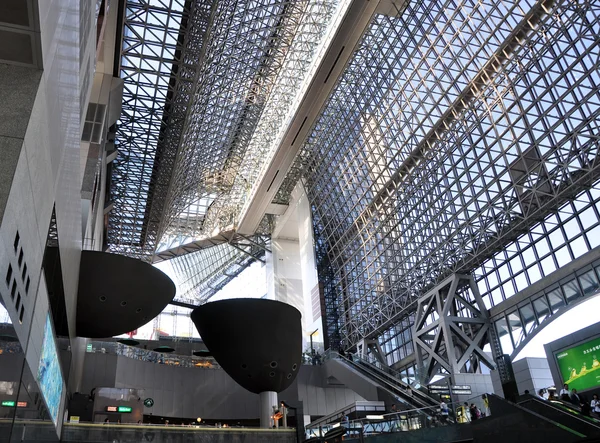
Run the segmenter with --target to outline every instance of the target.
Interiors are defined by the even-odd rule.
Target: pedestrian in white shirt
[[[600,418],[600,401],[598,395],[599,394],[594,394],[592,400],[590,404],[592,414],[597,417]]]

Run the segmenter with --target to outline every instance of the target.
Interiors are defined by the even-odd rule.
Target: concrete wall
[[[46,0],[35,3],[41,49],[40,63],[43,68],[0,64],[0,148],[2,155],[0,171],[0,292],[2,301],[9,314],[20,342],[24,349],[31,373],[36,375],[48,306],[48,294],[42,271],[42,262],[53,206],[56,210],[67,315],[72,337],[75,333],[76,300],[81,246],[80,187],[80,164],[79,159],[82,107],[80,101],[80,85],[82,66],[81,53],[90,61],[94,47],[93,8],[82,6],[90,3],[83,0]],[[80,24],[87,25],[84,32],[80,32]],[[13,275],[7,279],[9,266]],[[80,46],[87,47],[86,51],[80,52]]]
[[[27,352],[28,359],[35,368],[43,331],[43,322],[39,322],[48,306],[45,284],[42,279],[41,265],[53,206],[56,206],[66,301],[69,323],[74,334],[79,261],[81,249],[79,159],[80,137],[80,97],[78,85],[80,78],[80,0],[47,0],[39,3],[39,22],[43,64],[43,70],[0,64],[0,115],[4,116],[0,125],[0,141],[3,157],[0,173],[0,201],[6,200],[0,227],[0,275],[5,276],[9,265],[13,267],[17,296],[20,295],[23,317],[11,295],[13,280],[7,283],[3,277],[0,281],[0,292],[21,343],[26,347],[30,340],[34,347]],[[40,311],[38,320],[31,322],[34,306]],[[93,27],[89,27],[86,41],[93,41]],[[13,246],[18,231],[20,239],[16,251]],[[93,17],[92,9],[88,9],[90,23]],[[24,257],[19,264],[21,250]],[[29,291],[25,287],[29,279]],[[31,326],[31,341],[28,335]]]
[[[554,384],[547,359],[543,358],[525,358],[512,363],[519,393],[523,394],[525,390],[529,390],[531,394],[536,393],[539,389],[546,388]],[[504,397],[498,371],[496,370],[491,373],[495,393],[500,396]]]
[[[253,419],[259,416],[259,395],[248,392],[236,383],[222,369],[185,368],[136,360],[127,357],[98,353],[89,353],[86,358],[81,392],[88,394],[95,387],[135,388],[142,392],[144,398],[153,398],[156,404],[151,408],[144,408],[144,414],[177,417],[200,417],[210,419]],[[290,402],[303,401],[304,415],[319,416],[329,414],[356,401],[364,400],[362,397],[340,384],[330,385],[323,366],[301,366],[297,379],[290,388],[279,394],[279,399]]]
[[[455,385],[467,385],[471,386],[471,394],[461,395],[457,395],[457,400],[461,403],[466,402],[471,403],[475,403],[481,411],[485,411],[485,407],[481,395],[489,393],[495,393],[491,375],[489,374],[455,374]]]

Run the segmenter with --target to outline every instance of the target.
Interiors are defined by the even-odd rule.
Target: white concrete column
[[[272,428],[273,424],[272,416],[273,412],[273,406],[278,406],[278,400],[277,393],[272,391],[264,391],[259,394],[260,398],[260,424],[261,428]]]
[[[313,238],[313,229],[309,203],[301,183],[293,190],[290,204],[284,214],[279,217],[271,239],[271,253],[267,253],[266,260],[267,298],[287,303],[297,308],[302,314],[303,339],[304,349],[308,348],[311,333],[319,328],[319,332],[313,336],[316,343],[323,342],[318,281],[315,262]]]
[[[321,303],[320,298],[314,246],[313,226],[311,212],[310,203],[301,183],[299,183],[294,190],[292,195],[297,202],[297,219],[299,236],[300,262],[302,277],[302,287],[306,318],[306,332],[309,334],[316,330],[320,331],[312,338],[317,342],[323,342],[322,320]]]

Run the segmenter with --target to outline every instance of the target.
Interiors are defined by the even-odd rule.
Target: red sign
[[[17,407],[20,408],[26,408],[28,405],[29,404],[25,401],[18,401],[17,403]]]
[[[106,407],[107,412],[117,412],[117,406],[107,406],[107,409]]]

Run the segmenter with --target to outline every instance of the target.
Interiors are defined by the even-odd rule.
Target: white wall
[[[518,389],[519,394],[523,394],[525,390],[529,390],[532,395],[536,393],[540,389],[546,388],[554,385],[548,362],[546,358],[535,358],[529,357],[513,362],[513,368]],[[502,388],[498,371],[495,370],[491,372],[495,393],[503,397]]]
[[[89,353],[86,358],[81,392],[88,394],[95,387],[135,388],[143,391],[143,396],[153,398],[156,404],[151,408],[144,408],[144,414],[177,417],[196,417],[220,419],[251,419],[259,417],[259,396],[246,390],[239,385],[221,369],[186,368],[136,360],[127,357],[98,353]],[[288,389],[279,394],[279,399],[291,402],[302,400],[305,415],[326,415],[357,401],[365,400],[343,385],[328,386],[323,366],[310,366],[302,365],[297,378]]]
[[[485,407],[481,395],[489,393],[495,393],[493,382],[490,374],[454,374],[454,379],[455,385],[466,385],[471,386],[471,394],[461,395],[456,395],[457,399],[460,403],[467,402],[470,404],[475,403],[481,411],[485,411]]]

